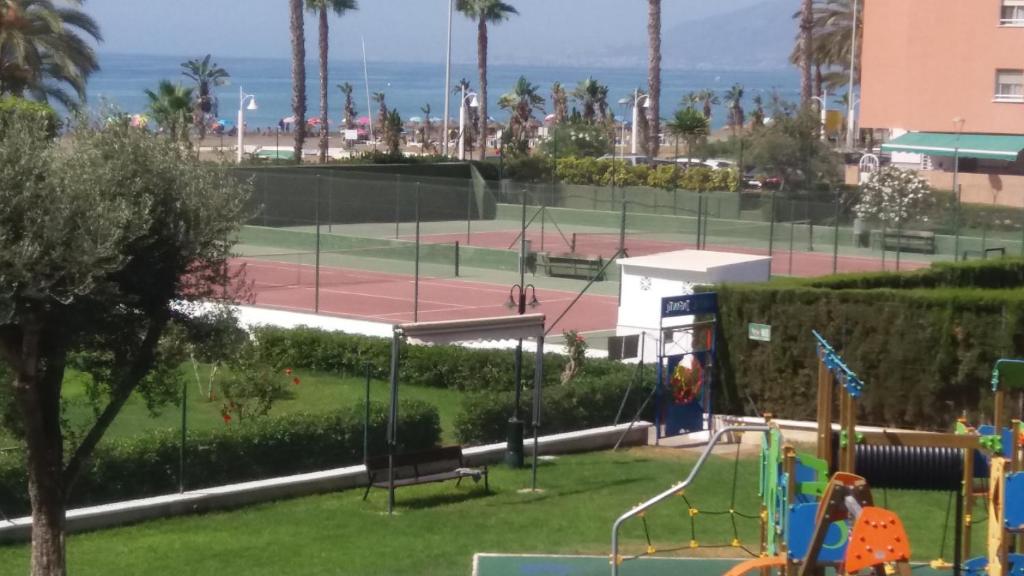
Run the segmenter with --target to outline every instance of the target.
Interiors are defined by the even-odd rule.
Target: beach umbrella
[[[421,117],[417,116],[413,116],[408,119],[409,122],[414,123],[420,123],[423,121]]]
[[[294,124],[295,122],[295,116],[293,115],[294,116],[289,116],[281,119],[281,123],[282,122],[290,124]]]
[[[548,114],[544,119],[544,123],[547,124],[554,124],[556,119],[556,115],[554,114]]]
[[[356,123],[361,126],[365,126],[369,124],[370,120],[368,116],[362,116],[357,119]]]
[[[148,126],[149,120],[148,116],[141,114],[136,114],[131,116],[130,121],[130,126],[137,128],[145,128]]]
[[[430,120],[433,123],[438,123],[442,122],[442,119],[438,117],[431,117]]]

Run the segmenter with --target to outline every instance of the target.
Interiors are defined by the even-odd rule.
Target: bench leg
[[[368,482],[362,498],[364,502],[367,498],[370,490],[372,487],[374,478],[372,475],[368,477]]]
[[[485,493],[490,493],[488,481],[488,472],[485,466],[483,476],[485,484]]]
[[[463,478],[460,476],[457,480],[456,486],[459,487]]]

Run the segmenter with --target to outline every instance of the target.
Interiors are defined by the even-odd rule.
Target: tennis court
[[[507,305],[511,286],[426,275],[421,275],[418,288],[412,275],[368,269],[320,265],[318,280],[316,265],[294,261],[294,254],[283,253],[275,259],[272,255],[235,258],[232,264],[235,271],[243,271],[252,288],[254,304],[284,310],[321,313],[384,323],[449,320],[501,316],[515,313]],[[589,332],[614,328],[617,316],[617,298],[608,296],[583,295],[557,324],[553,324],[577,297],[577,293],[539,288],[535,293],[539,304],[528,311],[547,314],[550,328],[555,331],[572,329]]]

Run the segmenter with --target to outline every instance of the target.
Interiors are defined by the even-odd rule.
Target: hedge
[[[609,374],[602,376],[582,376],[565,385],[548,386],[543,391],[540,434],[545,435],[603,426],[612,424],[632,379]],[[461,443],[475,444],[504,441],[506,437],[507,425],[514,399],[510,391],[490,393],[474,393],[467,396],[455,421],[456,435]],[[654,381],[650,369],[642,384],[634,383],[619,422],[628,422],[633,418],[651,391]],[[532,388],[524,388],[523,392],[520,417],[526,424],[526,433],[532,436]],[[649,404],[639,416],[648,420],[653,417],[653,406]]]
[[[947,430],[962,413],[975,414],[991,411],[990,372],[996,358],[1024,355],[1024,260],[1000,260],[975,263],[948,264],[915,273],[845,275],[822,279],[718,287],[722,336],[719,341],[718,410],[739,413],[753,404],[758,412],[771,412],[782,418],[814,419],[817,361],[812,330],[816,330],[831,342],[867,386],[858,408],[863,423]],[[752,322],[772,325],[772,341],[767,343],[748,340],[748,324]]]
[[[327,469],[362,462],[364,404],[333,412],[258,418],[213,431],[189,433],[186,454],[186,489],[193,489]],[[165,430],[125,440],[108,439],[103,442],[72,489],[68,502],[73,507],[173,493],[178,491],[180,431]],[[440,420],[436,408],[420,401],[404,400],[400,403],[399,451],[416,451],[437,445],[440,440]],[[22,453],[0,453],[0,510],[10,517],[29,513],[27,478]],[[382,454],[385,450],[387,411],[386,405],[371,402],[370,435],[370,454]]]
[[[386,378],[390,375],[391,339],[354,335],[304,327],[289,329],[262,326],[255,330],[256,339],[269,361],[274,364],[325,372],[351,375],[364,374],[369,362],[373,377]],[[471,391],[511,389],[514,376],[513,352],[509,350],[484,350],[455,346],[406,346],[402,347],[400,382],[416,385],[465,391]],[[631,367],[612,361],[588,358],[584,374],[595,377],[617,374],[624,380],[632,374]],[[567,358],[556,354],[544,354],[545,385],[556,383]],[[529,352],[525,356],[527,379],[532,379],[533,356]]]

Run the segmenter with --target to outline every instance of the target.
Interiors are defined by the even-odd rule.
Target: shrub
[[[540,434],[544,435],[608,425],[613,423],[627,389],[634,376],[612,375],[595,376],[585,373],[568,384],[546,387],[543,392]],[[462,409],[455,422],[456,436],[463,443],[485,443],[505,440],[508,420],[512,410],[513,396],[511,390],[498,393],[476,393],[467,395],[462,402]],[[634,385],[620,418],[621,423],[630,421],[651,391],[653,380],[648,369],[644,384]],[[532,418],[532,388],[527,387],[523,389],[521,418],[526,422],[529,435]],[[649,403],[640,419],[653,418],[653,408]]]
[[[232,425],[213,431],[189,433],[186,452],[187,488],[191,489],[327,469],[362,462],[364,405],[360,405],[329,413],[303,414],[247,420],[243,425]],[[69,501],[71,507],[172,493],[178,489],[180,431],[165,430],[125,440],[109,439],[102,444],[72,490]],[[420,401],[401,401],[400,406],[399,451],[416,451],[437,445],[440,439],[440,419],[434,407]],[[0,509],[9,516],[25,514],[29,509],[24,462],[21,453],[0,453]],[[380,403],[371,403],[369,434],[371,455],[382,454],[385,450],[387,407]]]
[[[17,117],[27,117],[31,123],[42,123],[47,134],[51,137],[55,137],[61,128],[61,122],[53,108],[46,104],[15,97],[0,97],[0,136],[2,136],[8,125]]]

